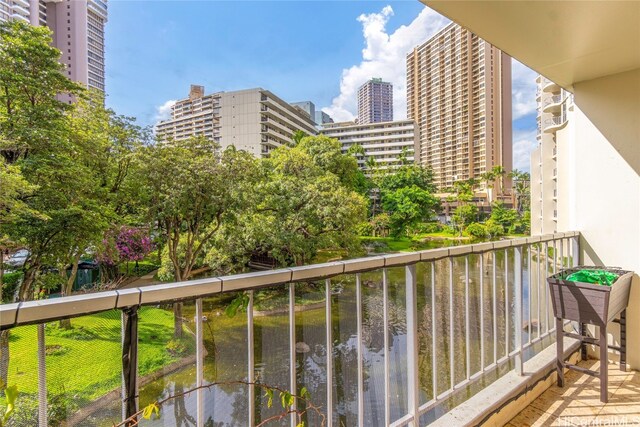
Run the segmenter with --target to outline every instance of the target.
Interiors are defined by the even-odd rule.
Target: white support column
[[[196,313],[195,314],[196,340],[196,386],[199,389],[196,391],[197,423],[197,427],[204,427],[204,390],[198,387],[202,387],[204,383],[204,354],[203,331],[203,314],[202,299],[198,298],[195,302]]]
[[[418,427],[419,423],[419,418],[418,414],[420,405],[419,398],[420,385],[419,384],[419,366],[418,362],[419,356],[418,324],[417,291],[416,265],[405,266],[406,301],[407,342],[407,398],[408,412],[413,418],[413,426]]]
[[[493,313],[493,363],[496,364],[498,359],[497,356],[498,331],[497,322],[497,297],[496,274],[496,259],[497,251],[493,251],[492,256],[492,299],[493,301],[492,305]]]
[[[515,252],[514,261],[514,282],[515,304],[515,346],[517,352],[515,356],[515,370],[518,375],[523,375],[523,352],[522,335],[523,313],[523,292],[522,269],[522,246],[516,246],[514,252]]]
[[[508,268],[509,259],[508,255],[508,251],[506,248],[504,251],[504,292],[505,298],[504,302],[505,314],[505,357],[509,358],[510,350],[510,318],[509,303]]]

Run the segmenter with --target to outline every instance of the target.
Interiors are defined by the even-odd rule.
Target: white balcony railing
[[[61,362],[47,363],[48,339],[44,325],[63,318],[82,318],[86,316],[122,316],[120,354],[94,354],[84,369],[97,373],[96,364],[107,358],[138,360],[147,356],[138,350],[138,329],[155,327],[145,321],[145,308],[180,302],[193,305],[195,354],[184,362],[196,373],[189,384],[198,387],[210,383],[210,371],[205,369],[205,347],[203,335],[213,327],[221,334],[238,334],[238,330],[224,331],[222,322],[204,320],[203,307],[211,297],[222,297],[230,293],[247,292],[248,303],[245,321],[246,340],[234,341],[245,349],[232,353],[236,369],[224,375],[236,375],[246,382],[244,394],[230,395],[228,388],[189,392],[184,409],[199,427],[210,417],[229,415],[230,421],[254,425],[265,419],[269,410],[256,384],[271,379],[297,394],[304,385],[326,418],[326,425],[422,425],[442,415],[450,406],[470,397],[487,383],[513,369],[521,375],[523,362],[552,343],[555,331],[546,277],[562,268],[577,265],[579,232],[572,232],[415,252],[387,255],[299,267],[41,300],[0,305],[0,329],[10,331],[37,326],[38,356],[36,366],[21,367],[38,371],[39,426],[47,426],[47,372]],[[123,418],[146,404],[139,389],[138,361],[129,371],[123,367],[122,388],[114,389],[116,406],[121,405]],[[280,323],[266,322],[254,307],[254,291],[266,287],[281,291],[284,299]],[[299,284],[313,283],[320,299],[313,308],[324,321],[310,327],[305,323],[304,306],[295,301]],[[106,405],[90,403],[79,410],[86,418],[90,405],[94,411],[105,410]],[[168,375],[155,375],[164,384],[178,384]],[[302,340],[313,340],[314,349],[299,348]],[[168,424],[177,411],[162,411]],[[264,352],[278,353],[266,364]],[[121,416],[112,404],[111,419]],[[291,425],[297,425],[296,413],[291,413]],[[175,385],[163,393],[176,392]],[[210,357],[221,357],[216,349]]]

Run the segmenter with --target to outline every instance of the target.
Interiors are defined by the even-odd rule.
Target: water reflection
[[[420,404],[434,399],[434,373],[436,377],[435,393],[440,394],[483,368],[502,358],[515,348],[516,334],[521,334],[524,343],[539,336],[549,326],[544,279],[551,267],[544,259],[544,250],[523,253],[523,325],[515,324],[513,249],[506,250],[417,264]],[[389,345],[389,404],[392,422],[407,412],[405,268],[391,268],[387,270],[389,326],[384,329],[383,272],[362,273],[362,334],[364,423],[371,426],[384,426],[385,400],[384,361],[386,333]],[[332,376],[333,413],[329,414],[336,425],[358,425],[358,362],[356,284],[355,275],[334,277],[331,282]],[[310,284],[295,285],[297,311],[295,317],[296,359],[298,394],[304,386],[309,392],[312,403],[326,411],[327,394],[326,319],[324,303],[325,285],[324,281]],[[224,296],[204,300],[205,326],[205,383],[247,380],[247,322],[245,312],[229,320],[224,314],[224,307],[233,296]],[[254,322],[255,379],[259,382],[289,390],[289,322],[287,285],[265,291],[269,302],[263,311],[257,303]],[[206,426],[243,426],[248,424],[249,405],[254,405],[257,424],[282,411],[278,401],[269,409],[265,395],[257,388],[255,402],[249,402],[247,386],[217,385],[204,392]],[[140,387],[140,405],[195,387],[195,366],[191,364]],[[196,413],[196,393],[188,393],[164,408],[161,419],[140,424],[153,426],[176,425],[185,426],[194,425]],[[511,368],[509,363],[424,416],[423,420],[433,420],[454,405],[466,399]],[[321,417],[311,411],[303,416],[306,425],[319,425]],[[540,268],[529,269],[529,254],[537,266],[538,255],[543,261]],[[193,307],[185,304],[184,312],[187,319],[193,319]],[[111,425],[112,418],[104,416],[102,425]],[[547,343],[546,341],[526,353],[526,357]],[[436,370],[431,369],[435,350]],[[288,424],[288,417],[274,424]],[[468,301],[465,296],[468,270]],[[465,329],[467,311],[469,330]],[[186,327],[194,329],[193,320]]]

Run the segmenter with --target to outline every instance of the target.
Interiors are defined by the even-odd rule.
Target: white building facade
[[[345,154],[356,144],[362,147],[364,154],[357,156],[359,168],[369,173],[371,168],[370,163],[375,160],[375,168],[382,170],[390,170],[398,168],[404,163],[416,163],[416,152],[419,140],[417,126],[413,120],[396,121],[363,124],[351,122],[331,123],[323,125],[321,133],[327,136],[337,139],[342,145],[342,150]]]
[[[257,157],[265,157],[274,149],[282,145],[287,145],[292,142],[294,133],[299,130],[308,135],[317,134],[313,118],[301,108],[290,105],[269,91],[260,88],[204,95],[204,87],[192,85],[189,98],[177,102],[172,108],[172,118],[156,123],[156,133],[160,140],[179,140],[197,136],[203,136],[219,143],[222,150],[231,145],[251,153]]]

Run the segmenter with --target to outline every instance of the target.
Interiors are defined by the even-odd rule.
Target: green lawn
[[[121,386],[121,328],[120,313],[115,311],[108,312],[72,319],[72,330],[59,329],[57,322],[49,323],[45,331],[47,375],[47,386],[49,391],[55,394],[64,393],[73,397],[81,405]],[[139,365],[140,375],[148,374],[178,359],[179,356],[173,355],[166,349],[167,343],[172,339],[173,327],[173,315],[171,311],[144,306],[140,309],[139,336]],[[16,384],[21,393],[33,394],[37,393],[37,326],[24,326],[13,329],[10,338],[10,364],[8,385]]]

